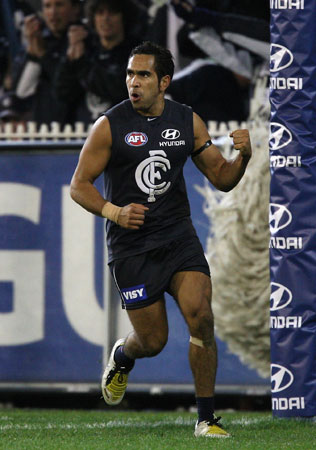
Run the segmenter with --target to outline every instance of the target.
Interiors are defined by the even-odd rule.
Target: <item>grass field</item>
[[[220,439],[204,438],[194,438],[193,432],[196,415],[188,412],[131,412],[107,410],[103,411],[69,410],[0,409],[0,449],[9,450],[43,449],[48,450],[77,449],[133,449],[137,450],[166,449],[174,450],[183,449],[202,449],[206,448],[223,449],[256,449],[265,450],[290,449],[309,450],[316,449],[316,424],[309,421],[290,419],[273,419],[271,413],[233,412],[224,412],[222,421],[225,428],[232,434],[231,438]]]

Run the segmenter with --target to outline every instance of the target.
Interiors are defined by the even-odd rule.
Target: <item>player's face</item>
[[[74,14],[74,9],[71,0],[42,0],[42,10],[43,16],[47,26],[51,31],[55,35],[59,35],[63,33],[66,29],[70,22],[73,18]]]
[[[135,110],[144,115],[154,115],[162,100],[164,95],[166,81],[169,77],[163,77],[158,83],[158,77],[154,68],[155,64],[155,58],[153,55],[137,54],[130,58],[128,64],[126,81],[129,97]]]

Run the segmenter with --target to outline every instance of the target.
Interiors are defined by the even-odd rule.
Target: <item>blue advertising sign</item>
[[[70,180],[78,159],[78,153],[59,152],[39,153],[0,154],[0,383],[90,383],[99,385],[103,369],[103,350],[106,340],[106,309],[104,305],[104,221],[85,211],[71,200],[69,193]],[[187,328],[172,297],[167,298],[168,307],[170,338],[166,348],[157,358],[137,361],[130,378],[131,384],[193,384],[187,355],[188,343]],[[224,343],[219,340],[219,360],[218,385],[254,386],[267,384],[256,372],[243,365],[236,356],[229,353]],[[193,186],[203,184],[203,178],[191,162],[185,167],[194,225],[204,245],[209,231],[208,219],[204,216],[202,207],[203,199]],[[102,176],[96,185],[103,192]]]
[[[316,172],[316,92],[315,88],[316,72],[316,14],[315,1],[287,1],[271,0],[271,37],[270,82],[271,122],[270,127],[271,185],[270,224],[271,235],[270,246],[271,274],[271,371],[272,407],[274,415],[281,417],[301,416],[307,417],[316,415],[316,289],[315,278],[316,256],[316,221],[315,198]]]
[[[102,274],[103,262],[103,251],[100,245],[103,228],[103,223],[76,206],[69,197],[69,182],[77,159],[76,155],[21,154],[17,155],[1,155],[0,210],[0,381],[7,381],[80,381],[87,382],[94,380],[102,371],[103,314],[102,303],[102,275],[96,281],[94,267],[98,265]]]

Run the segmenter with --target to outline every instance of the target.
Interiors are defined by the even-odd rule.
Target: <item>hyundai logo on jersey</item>
[[[127,288],[120,289],[123,296],[125,303],[134,303],[138,301],[147,299],[147,295],[145,286],[144,284],[136,286]]]
[[[148,142],[148,138],[146,134],[141,132],[133,131],[125,136],[125,141],[128,145],[136,147],[139,147],[144,145]]]
[[[165,129],[161,134],[162,137],[169,140],[169,139],[172,140],[177,139],[180,135],[180,131],[175,129]]]

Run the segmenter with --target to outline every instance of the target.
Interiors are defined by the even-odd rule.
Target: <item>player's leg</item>
[[[165,269],[165,275],[160,267],[160,261],[164,258],[165,249],[155,249],[148,252],[112,262],[110,268],[117,287],[121,296],[122,306],[127,312],[134,330],[126,338],[120,339],[115,343],[102,379],[102,390],[105,402],[112,405],[120,403],[124,395],[127,386],[128,374],[133,367],[136,358],[150,357],[159,353],[167,342],[168,334],[168,324],[163,293],[170,277]]]
[[[124,351],[127,356],[132,359],[147,357],[151,357],[159,354],[166,344],[168,337],[168,323],[164,297],[149,306],[139,309],[127,311],[130,320],[133,327],[133,331],[126,338],[124,346]]]
[[[197,271],[184,271],[175,273],[172,279],[170,287],[171,291],[177,302],[188,326],[190,335],[189,360],[194,379],[198,412],[198,419],[195,431],[195,436],[227,437],[230,435],[219,425],[218,420],[214,415],[214,392],[217,364],[217,351],[214,333],[214,320],[211,305],[212,289],[210,277],[204,273]]]
[[[133,367],[135,359],[139,358],[155,356],[162,350],[166,343],[168,338],[168,325],[164,299],[161,299],[148,306],[138,309],[128,310],[128,315],[133,326],[133,330],[126,338],[120,339],[115,343],[110,356],[108,364],[104,372],[101,386],[104,399],[107,404],[112,405],[116,405],[120,403],[124,396],[127,386],[128,374]]]
[[[192,342],[190,342],[189,353],[189,359],[194,378],[196,393],[197,397],[214,396],[214,391],[217,364],[217,355],[216,344],[214,336],[214,325],[213,314],[211,308],[211,300],[212,290],[210,278],[202,272],[192,271],[177,272],[172,278],[171,289],[173,295],[177,301],[179,306],[188,326]]]

